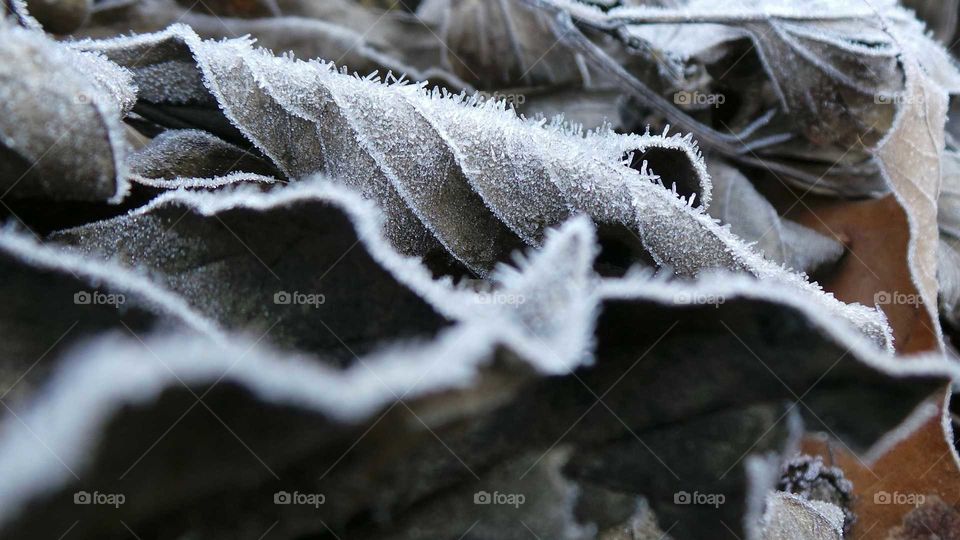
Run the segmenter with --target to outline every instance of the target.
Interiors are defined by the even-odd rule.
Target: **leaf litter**
[[[636,0],[424,0],[420,2],[224,0],[197,5],[172,0],[8,1],[0,30],[0,147],[3,287],[0,416],[0,529],[5,537],[137,537],[502,538],[707,538],[724,531],[748,539],[907,538],[956,534],[960,479],[951,399],[960,290],[956,132],[949,118],[960,81],[952,46],[958,3],[746,1],[649,3]]]

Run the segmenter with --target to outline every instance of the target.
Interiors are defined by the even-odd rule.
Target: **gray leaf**
[[[75,246],[89,256],[120,261],[126,265],[151,272],[165,287],[180,293],[194,308],[228,328],[270,335],[271,342],[327,355],[344,364],[375,348],[383,340],[430,336],[449,323],[444,304],[431,305],[417,294],[417,286],[430,287],[424,270],[406,262],[382,244],[369,211],[348,193],[305,183],[299,187],[262,196],[255,190],[236,191],[230,194],[170,192],[125,216],[56,233],[51,239]],[[389,312],[379,307],[385,302],[391,306]]]
[[[186,27],[175,27],[157,35],[84,44],[122,63],[135,51],[148,46],[177,52],[179,58],[191,51],[197,61],[196,76],[204,81],[230,121],[284,172],[295,178],[320,170],[372,197],[387,215],[384,232],[401,253],[428,256],[437,241],[450,255],[481,276],[523,244],[537,245],[542,232],[574,213],[586,213],[598,223],[631,231],[655,261],[687,277],[715,268],[742,270],[804,289],[832,310],[854,320],[881,343],[885,340],[885,321],[823,295],[817,287],[756,255],[687,199],[662,187],[683,180],[708,199],[709,189],[698,151],[691,141],[676,137],[667,143],[652,136],[619,137],[606,132],[585,138],[561,125],[544,126],[517,118],[503,103],[456,99],[415,86],[389,85],[339,74],[330,65],[292,61],[253,49],[247,41],[202,42]],[[622,155],[632,148],[649,154],[655,148],[666,149],[667,163],[681,163],[658,176],[626,167]],[[137,75],[152,77],[164,72],[139,69]]]
[[[0,84],[0,177],[4,196],[83,201],[120,201],[127,188],[124,177],[125,141],[121,118],[132,104],[135,92],[128,73],[115,65],[91,53],[76,52],[58,45],[38,32],[12,27],[7,22],[0,22]]]
[[[809,273],[824,265],[835,263],[844,254],[844,247],[835,241],[805,227],[780,217],[774,208],[736,168],[716,159],[707,161],[716,197],[708,210],[711,216],[731,225],[731,232],[746,241],[757,243],[757,248],[767,257],[790,268]]]

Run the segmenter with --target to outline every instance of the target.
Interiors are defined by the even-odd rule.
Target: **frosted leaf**
[[[126,190],[123,165],[126,149],[121,117],[134,102],[134,90],[128,72],[93,54],[72,51],[45,37],[42,33],[11,26],[5,21],[0,21],[0,78],[3,87],[0,96],[0,173],[4,195],[19,198],[29,197],[81,201],[119,201]]]
[[[266,189],[280,182],[274,177],[263,176],[254,173],[234,172],[223,176],[209,177],[181,177],[156,179],[143,177],[132,177],[131,181],[137,188],[142,187],[150,188],[148,198],[170,190],[189,189],[213,190],[230,186],[251,185]]]
[[[295,178],[320,169],[377,201],[387,215],[383,231],[401,253],[430,256],[433,244],[422,239],[431,238],[474,273],[485,276],[496,262],[524,243],[536,245],[543,231],[575,213],[585,213],[602,226],[617,228],[635,236],[655,261],[686,277],[717,268],[740,270],[807,290],[832,312],[854,321],[879,343],[888,345],[889,332],[881,315],[835,301],[805,279],[761,258],[688,199],[671,190],[679,179],[707,198],[709,186],[696,145],[684,137],[618,136],[606,132],[585,138],[571,127],[521,120],[501,102],[452,96],[410,85],[386,84],[337,73],[330,65],[274,57],[242,40],[202,42],[186,27],[173,27],[164,33],[82,44],[120,62],[133,51],[158,43],[168,50],[192,50],[204,83],[232,123],[285,173]],[[654,174],[643,167],[631,168],[623,155],[628,148],[649,154],[662,147],[668,160],[651,159],[652,163],[680,164]],[[139,77],[158,75],[135,70]]]
[[[405,72],[411,80],[435,79],[448,81],[455,86],[469,86],[469,84],[444,70],[442,57],[449,52],[438,34],[438,30],[422,19],[399,9],[378,9],[369,3],[359,3],[352,0],[328,0],[321,2],[310,0],[278,0],[278,4],[285,16],[320,21],[341,27],[362,38],[354,41],[357,47],[373,53],[374,57],[389,56],[409,67],[409,70],[394,71],[398,75]],[[344,60],[328,54],[319,57],[329,60],[336,60],[339,65]],[[301,56],[306,59],[315,56]],[[391,6],[398,8],[400,3]]]
[[[890,1],[865,3],[856,0],[822,3],[821,13],[808,2],[717,2],[695,0],[676,6],[627,6],[604,10],[573,0],[527,0],[556,15],[555,34],[584,55],[590,66],[603,70],[620,83],[621,87],[674,125],[695,135],[704,146],[747,164],[767,166],[800,185],[834,193],[865,195],[875,193],[877,185],[869,179],[877,173],[869,158],[869,150],[892,125],[895,95],[902,90],[903,68],[900,55],[919,61],[937,82],[950,90],[957,89],[960,75],[943,47],[928,37],[913,15]],[[711,96],[734,92],[749,114],[721,122],[734,126],[721,132],[675,97],[672,101],[663,95],[667,91]],[[751,52],[759,57],[755,73],[766,70],[767,80],[752,75],[749,80],[713,80],[711,75],[731,73],[720,60],[728,57],[736,64]],[[639,68],[611,51],[609,45],[595,35],[597,31],[623,42],[623,47],[639,56]],[[751,47],[738,47],[737,40],[749,40]],[[807,162],[796,166],[797,156]],[[761,91],[768,83],[773,92]]]
[[[784,383],[771,379],[771,384],[793,386],[793,376],[803,377],[797,370],[810,370],[814,378],[824,373],[837,358],[845,359],[833,368],[845,370],[855,366],[846,362],[848,353],[877,370],[893,374],[905,367],[920,368],[920,364],[902,363],[892,356],[881,353],[851,325],[827,314],[815,301],[796,291],[740,276],[710,275],[691,285],[682,282],[640,279],[606,280],[599,291],[603,304],[597,324],[597,357],[613,363],[613,358],[635,359],[635,350],[645,350],[645,344],[668,329],[672,321],[679,321],[678,326],[666,334],[658,348],[673,341],[675,331],[683,329],[684,320],[697,321],[698,335],[715,335],[706,328],[716,328],[715,340],[695,344],[682,337],[685,359],[674,366],[656,363],[643,368],[657,374],[650,392],[664,392],[654,401],[664,406],[658,410],[661,415],[670,416],[666,411],[676,405],[687,406],[708,388],[742,389],[746,384],[758,388],[766,383],[746,382],[751,376],[771,377],[764,364],[779,376]],[[801,410],[805,420],[815,432],[823,423],[816,417],[838,419],[846,416],[850,421],[831,422],[829,429],[842,435],[853,448],[864,449],[911,410],[908,404],[880,420],[874,415],[892,394],[886,390],[867,391],[855,384],[845,388],[816,388],[803,402],[825,407],[809,417]],[[799,337],[789,323],[772,323],[773,312],[760,307],[767,303],[778,304],[777,317],[802,317],[820,337]],[[766,314],[749,323],[730,320],[729,314],[737,310],[738,305]],[[651,302],[670,309],[669,314],[644,315]],[[617,333],[614,328],[647,328],[643,335],[627,336]],[[694,384],[683,374],[696,370],[703,385]],[[915,404],[925,399],[920,390],[906,401]],[[783,343],[796,343],[796,350],[786,354]],[[671,372],[684,383],[667,384]],[[873,377],[863,374],[855,377],[859,382]],[[793,392],[807,391],[809,386],[794,387]],[[852,414],[853,403],[864,414]],[[840,376],[831,369],[828,378]],[[823,390],[823,396],[811,397]],[[736,360],[743,352],[742,362]]]
[[[129,266],[149,271],[166,287],[181,294],[194,308],[228,328],[268,334],[271,342],[329,356],[344,365],[386,340],[430,336],[446,325],[457,308],[452,295],[445,304],[433,305],[420,296],[430,297],[430,291],[419,292],[418,284],[434,288],[422,268],[414,268],[382,243],[370,210],[348,193],[304,182],[295,188],[263,194],[253,189],[236,190],[229,193],[171,192],[124,216],[52,234],[52,240],[70,244],[90,256],[119,260]],[[382,302],[389,302],[390,311],[381,310]]]
[[[767,499],[767,508],[763,518],[762,532],[760,536],[761,540],[840,540],[844,538],[843,529],[843,512],[837,507],[829,503],[818,501],[810,501],[795,495],[779,491],[770,493]]]
[[[364,74],[376,71],[404,74],[411,80],[434,80],[455,88],[466,88],[470,85],[437,67],[443,45],[429,27],[416,20],[385,14],[381,18],[373,11],[350,2],[334,2],[328,0],[319,6],[304,5],[300,10],[284,5],[283,15],[266,18],[241,18],[211,6],[216,13],[211,13],[200,5],[179,5],[173,0],[152,0],[130,7],[123,18],[106,17],[83,29],[82,35],[89,37],[111,37],[119,34],[156,32],[176,23],[188,25],[203,38],[218,39],[249,35],[256,39],[258,44],[279,54],[291,52],[300,58],[331,59],[355,72]],[[368,32],[374,26],[377,32]]]
[[[131,75],[125,70],[98,54],[92,53],[79,53],[67,52],[66,54],[75,69],[90,79],[91,83],[101,95],[78,99],[81,103],[98,99],[102,99],[106,110],[111,111],[115,109],[123,117],[132,110],[136,102],[138,89],[133,83]]]
[[[611,489],[643,494],[662,526],[670,527],[670,535],[675,538],[707,538],[725,522],[734,532],[740,529],[750,494],[746,485],[744,451],[754,455],[778,455],[789,451],[795,446],[799,433],[795,411],[788,411],[786,406],[764,404],[709,413],[676,425],[649,430],[597,448],[585,448],[572,457],[566,469],[568,474],[579,481],[595,483]]]
[[[403,253],[424,254],[437,245],[410,210],[370,156],[357,145],[357,135],[337,106],[324,96],[323,88],[308,85],[313,79],[295,76],[296,72],[287,73],[287,84],[296,85],[303,80],[295,103],[277,102],[267,83],[262,89],[252,80],[244,79],[245,86],[238,86],[231,81],[232,69],[251,75],[249,68],[237,56],[222,53],[205,55],[203,65],[211,88],[220,98],[225,123],[229,120],[266,155],[286,174],[295,178],[324,170],[359,190],[367,197],[376,200],[388,215],[385,231],[388,237]],[[189,101],[199,102],[212,101],[203,85],[203,76],[197,66],[185,64],[182,59],[191,59],[189,49],[177,36],[175,31],[168,35],[148,36],[135,42],[107,48],[106,54],[116,61],[123,63],[133,58],[143,68],[133,70],[149,81],[148,86],[189,88]],[[184,100],[179,97],[168,98],[160,93],[146,99],[159,103],[176,105]],[[265,115],[256,106],[264,107],[274,115]],[[190,85],[183,86],[181,78],[190,79]],[[304,100],[304,96],[317,96],[316,100]],[[211,52],[218,52],[218,47],[210,47]],[[283,110],[285,105],[291,109],[289,113]],[[248,92],[255,92],[252,100]]]
[[[598,150],[610,150],[630,159],[630,167],[639,171],[652,173],[671,189],[689,200],[692,204],[707,209],[712,199],[712,182],[705,163],[697,144],[690,135],[684,137],[653,134],[649,130],[641,135],[633,134],[611,137],[608,133],[600,138],[602,144],[597,144]]]
[[[223,86],[217,86],[224,112],[240,129],[246,137],[256,144],[288,175],[295,178],[323,170],[345,184],[359,190],[366,197],[375,200],[387,215],[385,234],[402,252],[410,254],[425,254],[437,244],[404,202],[397,190],[377,164],[359,145],[360,136],[346,115],[322,86],[311,85],[314,79],[310,71],[285,73],[284,81],[292,91],[284,95],[289,101],[278,101],[267,78],[261,88],[250,80],[264,107],[278,113],[275,117],[266,116],[250,105],[246,91],[236,89],[234,84],[225,79]],[[225,73],[230,69],[249,70],[236,55],[210,55],[208,74]],[[284,107],[290,108],[289,113],[283,111]],[[231,69],[226,62],[234,62]],[[211,84],[222,79],[213,78]],[[314,100],[304,98],[316,95]]]
[[[567,222],[561,228],[548,231],[543,248],[527,256],[515,256],[515,266],[500,264],[490,278],[491,286],[481,285],[476,301],[493,309],[478,311],[475,316],[483,319],[496,317],[501,318],[503,329],[518,336],[512,345],[528,358],[537,358],[535,350],[526,351],[526,347],[531,345],[538,349],[545,349],[555,360],[539,368],[545,371],[555,371],[560,375],[592,361],[590,354],[593,343],[594,324],[598,308],[593,292],[596,286],[596,276],[593,270],[593,261],[597,254],[596,234],[590,221],[581,216]]]
[[[153,36],[134,36],[127,39],[125,48],[103,48],[103,56],[127,69],[131,73],[138,88],[137,99],[142,102],[178,105],[203,105],[216,103],[204,85],[203,79],[189,48],[181,41],[169,39],[158,39]],[[87,50],[83,42],[70,43],[73,49]]]
[[[418,9],[418,16],[435,27],[444,44],[443,66],[473,84],[496,87],[558,85],[581,82],[584,75],[571,50],[556,39],[552,31],[548,13],[528,7],[522,0],[500,0],[496,1],[478,0],[426,0]]]
[[[861,100],[873,104],[874,95],[897,78],[883,76],[897,73],[896,51],[876,22],[876,14],[869,6],[854,2],[830,3],[829,15],[819,18],[803,17],[812,9],[809,5],[796,2],[783,2],[778,5],[738,2],[718,6],[710,2],[692,1],[678,7],[623,7],[604,12],[575,1],[545,0],[539,3],[569,14],[581,24],[605,29],[623,27],[628,36],[632,28],[639,28],[635,38],[653,37],[652,47],[682,64],[692,56],[689,47],[704,43],[697,37],[704,33],[704,24],[710,24],[711,36],[721,36],[726,41],[741,38],[752,40],[771,78],[785,112],[790,112],[792,120],[802,129],[819,129],[815,118],[822,114],[833,118],[847,114],[846,107],[832,106],[830,100],[817,98],[813,92],[834,92],[837,83],[859,92]],[[646,101],[650,101],[676,125],[694,132],[705,145],[727,151],[739,145],[736,139],[719,133],[695,121],[663,98],[657,99],[641,81],[618,66],[612,66],[614,60],[597,49],[591,60],[609,62],[607,67]],[[839,124],[835,133],[810,134],[819,137],[838,137],[852,126]],[[576,30],[568,38],[586,45]],[[649,31],[644,25],[655,25],[659,32]],[[834,121],[821,121],[819,125],[834,125]],[[843,97],[855,99],[855,93]],[[851,76],[862,72],[863,78]],[[681,48],[670,48],[677,43]]]
[[[9,483],[0,490],[4,534],[35,536],[60,527],[60,517],[85,516],[75,534],[97,536],[120,526],[115,520],[97,519],[104,507],[72,505],[72,493],[81,489],[119,489],[147,516],[191,506],[220,512],[247,501],[252,511],[242,520],[203,519],[202,532],[209,538],[245,537],[275,521],[274,493],[280,490],[330,493],[321,510],[324,521],[341,530],[349,516],[383,505],[415,500],[414,488],[425,483],[404,473],[404,459],[391,459],[382,475],[358,483],[356,473],[372,466],[368,443],[386,435],[398,449],[412,444],[405,454],[411,459],[437,442],[412,415],[405,415],[408,423],[362,421],[401,394],[413,405],[421,405],[424,394],[465,384],[476,377],[476,371],[465,366],[438,370],[438,361],[473,356],[467,341],[448,342],[434,357],[422,349],[418,354],[383,362],[368,357],[367,364],[340,374],[295,358],[281,358],[239,338],[223,349],[182,335],[160,340],[114,339],[80,351],[48,388],[39,407],[20,416],[49,447],[49,453],[22,427],[6,424],[0,451],[0,467]],[[203,392],[205,402],[230,428],[229,432],[210,413],[184,415],[182,422],[139,461],[147,445],[170,426],[155,415],[182,414],[193,392]],[[283,527],[275,532],[286,536],[320,531],[315,507],[286,507]],[[330,467],[358,435],[357,428],[371,427],[370,439],[357,444],[351,466]],[[14,514],[28,499],[54,510],[50,520],[33,520],[29,514]],[[197,530],[191,523],[173,517],[163,525],[169,530]],[[52,455],[57,455],[72,470],[80,471],[84,480],[80,485]],[[232,433],[252,445],[260,464],[237,442]],[[182,447],[216,449],[212,452],[193,451],[185,461]],[[328,467],[331,471],[318,486],[310,478],[318,478]],[[139,435],[129,437],[112,435],[132,429]],[[499,393],[491,392],[479,401],[495,401]],[[143,526],[142,518],[129,517],[131,526]],[[274,484],[273,470],[283,474],[281,484]],[[448,420],[464,415],[447,408]],[[240,470],[245,480],[242,486],[233,482]],[[390,490],[406,488],[404,500]],[[415,358],[425,362],[418,367],[409,362]],[[331,455],[317,460],[317,450]],[[114,483],[123,474],[122,487]]]
[[[844,533],[849,533],[856,520],[856,516],[852,508],[855,496],[852,482],[846,479],[842,468],[824,464],[821,456],[812,456],[804,454],[788,459],[784,465],[778,486],[779,490],[801,496],[810,501],[822,501],[835,505],[844,513],[843,528]]]
[[[333,356],[345,363],[382,341],[432,335],[451,320],[498,320],[514,329],[513,347],[533,358],[538,356],[526,348],[549,342],[555,358],[539,369],[564,373],[586,358],[595,307],[590,292],[595,247],[593,230],[586,219],[569,223],[542,252],[519,260],[519,268],[501,266],[493,276],[494,284],[471,290],[431,280],[417,261],[401,257],[380,239],[378,222],[369,206],[343,190],[307,182],[263,195],[250,189],[216,194],[172,192],[125,216],[52,234],[52,240],[71,244],[92,256],[120,260],[127,265],[151,271],[164,285],[180,293],[201,311],[230,328],[270,330],[271,341]],[[203,181],[172,180],[179,187],[210,189],[231,183],[226,178]],[[388,297],[395,315],[387,318],[377,306]],[[315,304],[297,306],[297,294],[306,299],[317,296]],[[330,326],[329,334],[310,331],[317,324]],[[530,346],[522,336],[536,335],[538,342]],[[287,303],[277,301],[277,294],[290,296]],[[358,290],[369,296],[358,302]],[[308,230],[298,224],[305,221],[311,224]],[[304,269],[293,266],[310,260]]]
[[[276,98],[293,113],[280,118],[286,120],[288,127],[277,129],[258,124],[264,116],[249,104],[244,90],[235,90],[233,83],[222,88],[224,109],[234,122],[291,176],[299,176],[325,168],[335,177],[341,178],[377,198],[396,222],[389,224],[388,234],[397,239],[399,229],[407,236],[405,253],[411,251],[415,240],[427,236],[412,222],[410,211],[405,209],[398,193],[407,201],[419,194],[411,184],[403,185],[410,177],[393,174],[390,182],[378,179],[384,175],[373,170],[377,165],[362,144],[377,124],[362,123],[363,117],[354,113],[353,102],[343,104],[344,100],[357,99],[350,94],[357,91],[351,78],[326,72],[325,68],[312,68],[308,65],[287,63],[289,70],[280,69],[261,55],[250,57],[247,63],[258,66],[258,76],[263,82],[263,106],[273,111],[280,107],[270,98]],[[245,69],[241,51],[233,56],[225,55],[226,49],[208,43],[203,50],[208,52],[213,81],[223,80],[229,69],[223,62],[234,62],[234,69]],[[485,217],[483,206],[467,188],[460,197],[473,197],[475,201],[459,211],[475,212],[477,220],[486,221],[488,229],[502,228],[488,211]],[[419,115],[410,110],[406,117],[396,114],[396,122],[415,120],[422,124],[420,145],[412,148],[423,150],[430,147],[423,137],[436,136],[425,120],[419,120]],[[441,207],[433,208],[428,199],[420,198],[415,208],[426,221],[444,219],[440,213],[448,211]],[[378,91],[378,84],[356,83],[366,104],[373,106],[372,93],[398,92],[403,89],[386,87]],[[443,174],[445,146],[438,141],[435,170]],[[305,101],[304,96],[329,88],[329,97]],[[448,218],[445,226],[435,228],[436,234],[444,235],[451,226]],[[497,260],[481,254],[485,266],[489,268]],[[312,145],[296,153],[286,149],[298,145]],[[479,246],[469,248],[476,252],[490,251],[489,239],[486,248]],[[309,93],[288,86],[292,83],[299,87],[316,89]],[[343,137],[352,130],[355,134],[356,143]],[[106,53],[122,62],[122,58],[110,48]],[[303,163],[292,161],[292,156],[299,156],[301,160],[311,160]],[[383,151],[372,153],[385,159]],[[311,134],[314,124],[319,134]],[[560,219],[553,218],[550,223],[558,223]],[[455,168],[449,174],[458,174]],[[533,224],[541,230],[544,226]],[[510,253],[508,248],[502,254]]]
[[[538,368],[552,364],[550,347],[527,345],[537,358],[517,354],[511,343],[528,338],[509,331],[495,319],[473,319],[443,331],[431,342],[395,346],[370,355],[341,371],[304,357],[291,357],[238,335],[218,345],[183,335],[106,338],[70,355],[35,404],[19,416],[32,432],[18,422],[6,422],[0,442],[0,471],[8,481],[0,485],[0,527],[12,537],[34,537],[79,521],[77,533],[102,536],[120,525],[104,518],[113,507],[72,504],[77,490],[125,493],[131,504],[121,510],[129,526],[151,528],[151,516],[164,515],[164,530],[216,538],[243,536],[276,522],[278,509],[270,503],[278,490],[328,494],[324,506],[284,506],[280,537],[313,534],[330,527],[342,536],[376,524],[355,518],[374,512],[411,516],[437,508],[439,494],[465,493],[473,501],[471,469],[483,473],[523,455],[541,455],[562,436],[567,445],[632,461],[646,455],[632,447],[635,435],[661,448],[678,444],[672,434],[695,431],[723,406],[791,398],[738,339],[718,325],[724,321],[789,384],[806,389],[814,380],[824,380],[803,399],[820,416],[858,400],[884,403],[878,423],[832,425],[855,448],[873,440],[892,417],[899,418],[957,371],[949,362],[928,356],[905,364],[879,354],[803,296],[741,279],[705,280],[697,286],[632,278],[603,285],[593,298],[604,303],[597,329],[597,363],[567,376]],[[660,454],[681,476],[730,466],[725,462],[677,462],[678,455]],[[552,235],[546,250],[578,245],[579,224]],[[727,300],[718,306],[675,302],[676,294],[716,294]],[[676,319],[677,323],[639,363],[635,354],[662,336],[650,329]],[[184,414],[199,393],[214,414]],[[603,401],[617,416],[600,407],[584,412],[596,399],[583,385],[604,393]],[[701,341],[689,341],[689,329],[718,326]],[[616,483],[617,477],[595,468],[591,477],[604,484]],[[730,473],[729,480],[738,494],[744,488],[742,475]],[[771,340],[771,329],[779,343],[803,343],[803,347],[777,349]],[[202,510],[208,519],[189,521],[187,509]],[[145,455],[143,450],[166,430],[170,432]],[[534,272],[549,261],[532,261],[524,271]],[[748,410],[768,420],[765,404]],[[513,507],[489,508],[497,519]],[[719,526],[712,513],[699,527]],[[235,433],[257,454],[255,459],[234,437]],[[168,430],[170,422],[183,415],[181,428]],[[242,521],[228,509],[246,507]],[[349,447],[351,458],[331,467]],[[694,422],[675,431],[664,424]],[[626,322],[643,331],[623,334]],[[708,353],[722,365],[700,362]],[[243,471],[243,484],[229,481]],[[408,405],[391,406],[400,395]],[[28,502],[35,511],[18,513]],[[127,514],[137,500],[137,514]],[[63,465],[78,473],[78,482]]]
[[[163,132],[153,139],[144,147],[128,156],[128,165],[130,174],[136,181],[144,183],[185,178],[213,178],[227,176],[233,173],[243,172],[262,177],[278,176],[274,168],[249,149],[244,150],[206,132],[197,130],[169,130]]]
[[[875,13],[863,14],[861,7],[855,6],[861,12],[860,17],[852,22],[816,23],[801,23],[772,21],[755,26],[747,24],[745,28],[753,35],[759,52],[775,86],[784,110],[806,138],[822,145],[831,140],[845,149],[861,139],[875,140],[882,136],[884,125],[880,124],[879,129],[869,128],[881,117],[877,112],[876,96],[887,96],[899,90],[900,75],[896,48],[877,22]],[[841,3],[838,10],[842,14],[845,6]]]
[[[377,163],[402,197],[424,224],[446,248],[476,271],[482,272],[524,245],[488,205],[495,207],[495,201],[485,201],[470,182],[470,173],[457,166],[456,151],[411,100],[398,99],[396,89],[355,78],[338,76],[338,80],[329,82],[327,86],[358,133],[358,143]],[[496,170],[490,173],[502,179],[510,177]]]
[[[910,228],[910,239],[908,251],[908,263],[913,283],[920,295],[931,326],[941,347],[943,342],[938,315],[937,251],[938,245],[937,203],[941,184],[941,156],[944,150],[944,131],[948,97],[944,90],[925,74],[916,62],[906,59],[907,85],[894,127],[877,147],[875,153],[883,175],[906,214]]]
[[[0,365],[0,390],[10,404],[18,403],[35,389],[52,370],[59,354],[79,342],[110,330],[124,332],[129,328],[137,332],[147,332],[153,329],[181,329],[212,337],[220,335],[215,324],[190,308],[178,297],[137,274],[112,263],[82,258],[37,243],[28,235],[7,229],[0,233],[0,264],[4,277],[0,291],[0,325],[3,329],[2,354],[3,361]]]
[[[542,146],[547,140],[535,138],[539,134],[551,135],[536,128],[532,130],[514,119],[510,113],[498,110],[494,101],[487,101],[473,107],[465,106],[452,100],[424,94],[413,86],[400,91],[400,97],[412,105],[432,132],[450,149],[451,166],[460,172],[472,190],[479,196],[484,208],[489,207],[492,216],[505,224],[514,237],[533,245],[539,245],[545,229],[564,220],[576,211],[556,179],[557,170],[550,164]],[[505,121],[496,122],[497,116]]]
[[[418,0],[418,14],[381,0],[94,0],[92,22],[73,37],[128,34],[108,41],[50,41],[27,10],[32,0],[6,0],[19,14],[19,32],[66,59],[50,77],[22,72],[29,55],[0,57],[23,101],[7,106],[22,112],[48,107],[46,133],[78,118],[75,111],[30,87],[67,91],[74,80],[93,88],[120,133],[112,177],[131,186],[118,204],[57,197],[62,187],[14,200],[3,211],[46,239],[40,244],[13,230],[0,231],[0,322],[6,329],[0,353],[0,530],[2,538],[84,537],[241,538],[557,538],[561,539],[714,538],[719,531],[750,540],[843,537],[837,509],[899,537],[951,530],[958,514],[937,500],[910,513],[870,501],[883,485],[949,498],[958,471],[945,392],[960,373],[949,352],[897,358],[882,310],[838,301],[792,267],[824,277],[839,297],[869,300],[878,286],[935,297],[887,311],[897,331],[935,317],[934,301],[952,323],[960,295],[960,235],[955,142],[943,134],[945,96],[960,90],[955,62],[895,0],[677,0]],[[880,200],[811,200],[802,222],[821,217],[845,247],[779,216],[792,190],[754,184],[770,173],[814,192]],[[727,92],[727,106],[680,103],[678,92]],[[123,493],[124,505],[81,504],[83,493]],[[53,184],[81,169],[60,162],[42,173]],[[536,114],[578,105],[586,108],[548,121]],[[77,162],[98,157],[73,141]],[[872,281],[852,270],[879,263]],[[365,77],[347,74],[356,65],[381,72]],[[709,171],[694,133],[709,150]],[[671,135],[669,120],[689,134]]]
[[[954,44],[952,40],[944,45],[935,41],[929,25],[925,25],[908,11],[895,12],[898,16],[894,16],[896,37],[907,56],[915,59],[931,79],[951,94],[960,93],[960,72],[957,67],[957,62],[951,54],[950,50]]]
[[[746,241],[757,242],[757,247],[769,259],[804,272],[811,272],[823,266],[836,262],[844,254],[844,247],[837,242],[801,225],[780,217],[774,208],[737,169],[719,160],[709,160],[708,167],[715,190],[716,198],[708,210],[711,216],[731,225],[731,232]]]
[[[331,22],[295,17],[286,17],[256,21],[226,20],[198,15],[189,15],[179,21],[192,27],[203,37],[235,36],[250,35],[256,37],[258,45],[279,53],[291,52],[300,58],[333,59],[353,72],[364,74],[376,71],[403,74],[412,80],[431,80],[442,82],[454,88],[470,87],[457,77],[435,68],[419,68],[406,62],[416,60],[404,54],[397,58],[373,44],[366,42],[369,36]],[[422,25],[416,33],[432,38],[432,47],[439,50],[440,44]],[[377,22],[377,34],[381,33],[389,21]],[[168,25],[179,20],[171,17]]]

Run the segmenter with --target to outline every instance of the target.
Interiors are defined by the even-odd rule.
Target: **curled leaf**
[[[124,64],[143,49],[169,51],[178,58],[174,75],[179,77],[188,51],[196,58],[196,71],[190,75],[190,93],[199,95],[207,85],[226,118],[284,172],[294,179],[321,170],[376,201],[387,216],[384,232],[400,252],[428,257],[439,247],[481,277],[523,244],[538,246],[544,231],[574,213],[585,213],[601,225],[632,233],[636,248],[685,277],[713,268],[741,270],[803,288],[837,312],[843,312],[882,344],[886,338],[885,324],[858,309],[836,303],[802,278],[760,258],[693,204],[693,193],[685,198],[663,186],[673,184],[668,168],[707,199],[710,191],[695,146],[679,137],[667,144],[651,135],[623,137],[602,133],[586,137],[561,125],[546,126],[519,118],[501,102],[459,98],[411,85],[384,84],[339,73],[331,65],[278,58],[243,41],[204,42],[186,27],[173,27],[162,34],[83,44]],[[688,162],[683,168],[665,167],[662,179],[642,167],[633,170],[623,156],[632,148],[672,164]],[[131,67],[138,78],[164,74],[167,62],[158,54],[154,68],[135,61]],[[156,95],[155,102],[171,101]]]
[[[120,118],[132,104],[135,90],[126,71],[96,55],[64,49],[40,34],[0,22],[0,53],[6,60],[0,64],[0,171],[3,196],[83,201],[120,201],[127,188],[124,172],[125,140]]]

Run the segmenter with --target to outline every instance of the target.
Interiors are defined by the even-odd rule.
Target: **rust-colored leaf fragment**
[[[802,203],[794,206],[788,217],[845,245],[847,253],[829,274],[819,277],[823,287],[845,302],[856,302],[870,306],[879,305],[886,315],[893,330],[895,340],[894,345],[899,353],[913,353],[937,349],[935,323],[922,305],[921,296],[912,282],[907,262],[909,231],[906,215],[893,196],[889,195],[883,198],[861,201],[845,201],[813,196],[804,197]]]
[[[841,468],[854,485],[854,512],[858,519],[853,528],[851,538],[859,540],[885,540],[890,531],[904,523],[920,521],[904,521],[905,517],[919,506],[935,497],[945,504],[954,507],[960,504],[960,470],[957,465],[956,452],[945,436],[940,405],[929,401],[920,407],[895,430],[864,456],[856,456],[847,448],[833,444],[825,439],[807,438],[803,444],[805,452],[822,455],[825,461]]]

